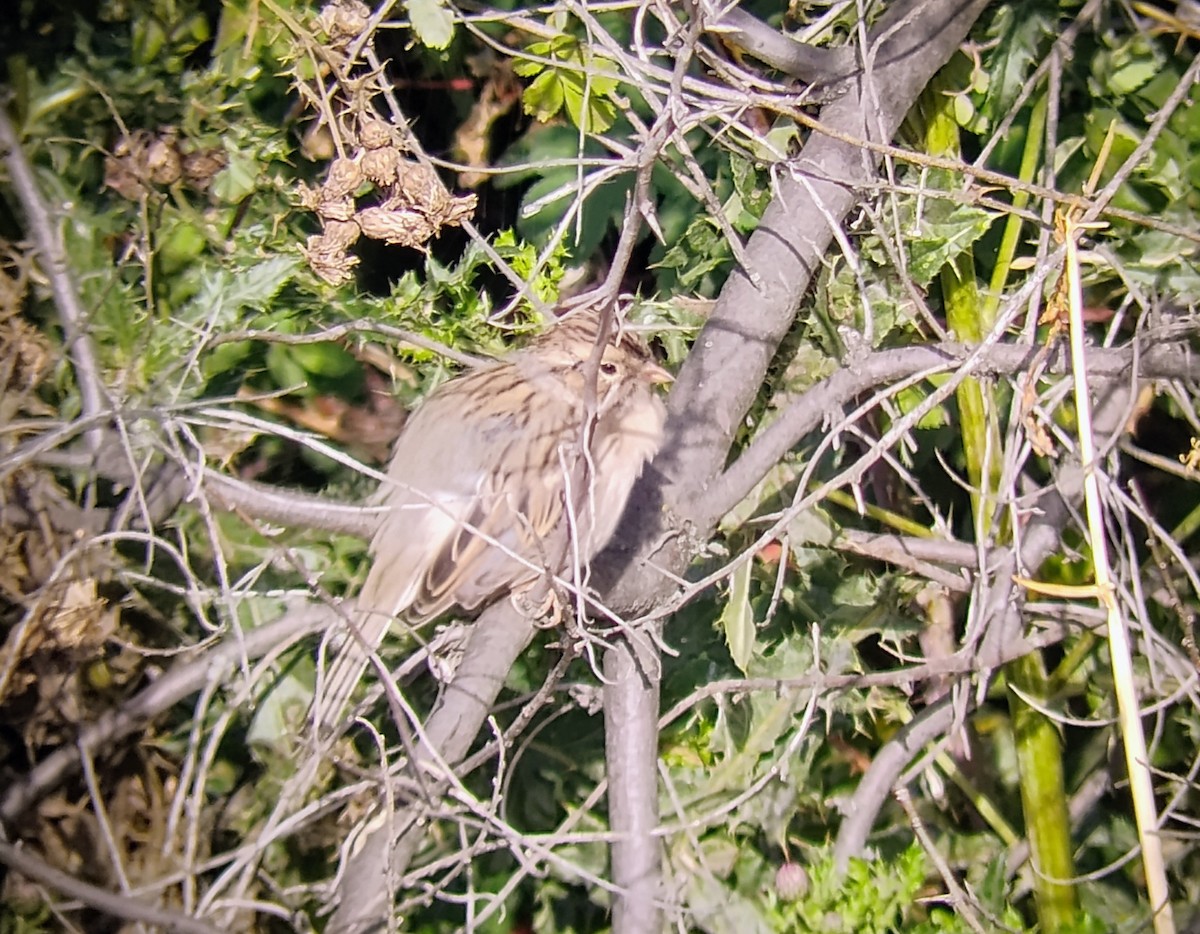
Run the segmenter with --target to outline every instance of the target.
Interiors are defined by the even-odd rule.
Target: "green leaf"
[[[563,100],[567,114],[573,123],[585,132],[603,133],[611,127],[616,117],[616,106],[604,97],[604,93],[599,87],[601,80],[595,79],[589,84],[585,84],[582,75],[577,73],[560,72]]]
[[[513,63],[512,68],[513,72],[522,77],[534,77],[542,73],[546,66],[540,61],[520,60]],[[533,52],[533,46],[530,46],[528,51]]]
[[[911,386],[901,390],[896,396],[900,411],[905,414],[913,410],[926,399],[928,395],[921,386]],[[919,420],[916,427],[920,429],[935,429],[944,427],[950,423],[949,408],[943,404],[933,408]]]
[[[414,32],[424,46],[440,50],[446,48],[452,40],[454,32],[454,21],[453,14],[441,0],[407,0],[406,6],[409,14],[410,23]]]
[[[955,204],[948,200],[937,199],[930,202],[920,217],[919,233],[908,241],[910,260],[909,270],[915,282],[923,287],[928,286],[944,266],[971,248],[975,241],[986,233],[993,220],[993,213],[970,205]]]
[[[556,72],[547,70],[540,74],[525,91],[522,97],[524,111],[541,122],[546,122],[553,118],[563,107],[563,86]]]
[[[292,751],[291,745],[298,724],[303,721],[304,713],[312,701],[313,693],[311,684],[294,672],[290,672],[278,680],[263,699],[256,705],[254,715],[246,735],[246,743],[260,755],[270,752],[285,755]]]
[[[1108,75],[1108,85],[1116,94],[1123,95],[1130,93],[1148,83],[1159,71],[1159,63],[1144,59],[1132,61],[1120,67]]]
[[[743,674],[748,674],[748,668],[754,653],[757,631],[750,601],[750,586],[752,563],[746,560],[740,564],[730,577],[728,601],[719,621],[722,630],[733,661]]]
[[[668,249],[662,259],[653,264],[651,268],[660,268],[674,271],[677,279],[677,291],[691,291],[709,273],[725,264],[731,254],[728,242],[719,232],[711,220],[705,217],[697,217],[690,224],[683,237]]]
[[[308,376],[307,372],[291,352],[292,348],[281,344],[273,344],[268,348],[265,358],[267,370],[276,386],[291,391],[300,390],[308,385]]]
[[[357,370],[359,364],[352,354],[336,343],[325,342],[321,343],[296,345],[291,348],[293,355],[297,361],[307,372],[334,379],[343,377]]]
[[[238,322],[240,310],[247,307],[256,310],[262,309],[296,274],[300,262],[293,256],[276,256],[242,270],[220,270],[205,279],[198,294],[181,313],[181,318],[190,323],[205,321],[220,327],[230,326]]]
[[[234,204],[239,202],[255,191],[262,166],[255,153],[236,150],[226,146],[228,163],[213,179],[211,190],[216,197],[227,203]]]
[[[610,98],[619,86],[619,80],[610,74],[598,73],[617,71],[615,63],[586,49],[572,36],[562,35],[550,40],[533,42],[526,48],[529,55],[551,60],[552,64],[525,60],[514,65],[514,71],[524,77],[537,76],[523,94],[523,105],[526,113],[536,116],[539,121],[546,122],[564,109],[571,122],[585,132],[601,133],[611,128],[617,117],[616,105]]]

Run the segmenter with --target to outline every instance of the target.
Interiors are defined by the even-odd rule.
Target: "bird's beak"
[[[674,379],[673,375],[663,367],[658,364],[653,362],[648,362],[644,367],[642,372],[645,378],[652,384],[668,385],[673,383]]]

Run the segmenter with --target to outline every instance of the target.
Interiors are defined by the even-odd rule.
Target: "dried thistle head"
[[[370,22],[370,8],[359,0],[336,0],[322,7],[317,20],[318,24],[335,47],[344,47],[364,32]]]

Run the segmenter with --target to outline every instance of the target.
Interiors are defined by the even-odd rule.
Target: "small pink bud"
[[[775,881],[776,894],[784,901],[795,901],[806,895],[809,889],[809,880],[808,873],[800,864],[789,861],[781,865],[776,872]]]

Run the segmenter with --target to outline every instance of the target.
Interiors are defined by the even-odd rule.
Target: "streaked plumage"
[[[585,444],[585,372],[596,341],[596,316],[576,314],[505,359],[457,377],[431,394],[412,416],[398,440],[380,498],[389,508],[371,544],[372,566],[359,598],[356,623],[361,639],[348,639],[329,670],[320,717],[328,725],[338,720],[367,663],[363,647],[377,648],[392,618],[403,615],[413,624],[429,620],[456,606],[470,612],[505,594],[522,594],[549,570],[561,574],[577,558],[585,566],[612,536],[636,478],[660,446],[666,410],[652,387],[670,379],[639,341],[628,335],[606,345],[597,371],[594,396],[595,418],[589,422]]]

